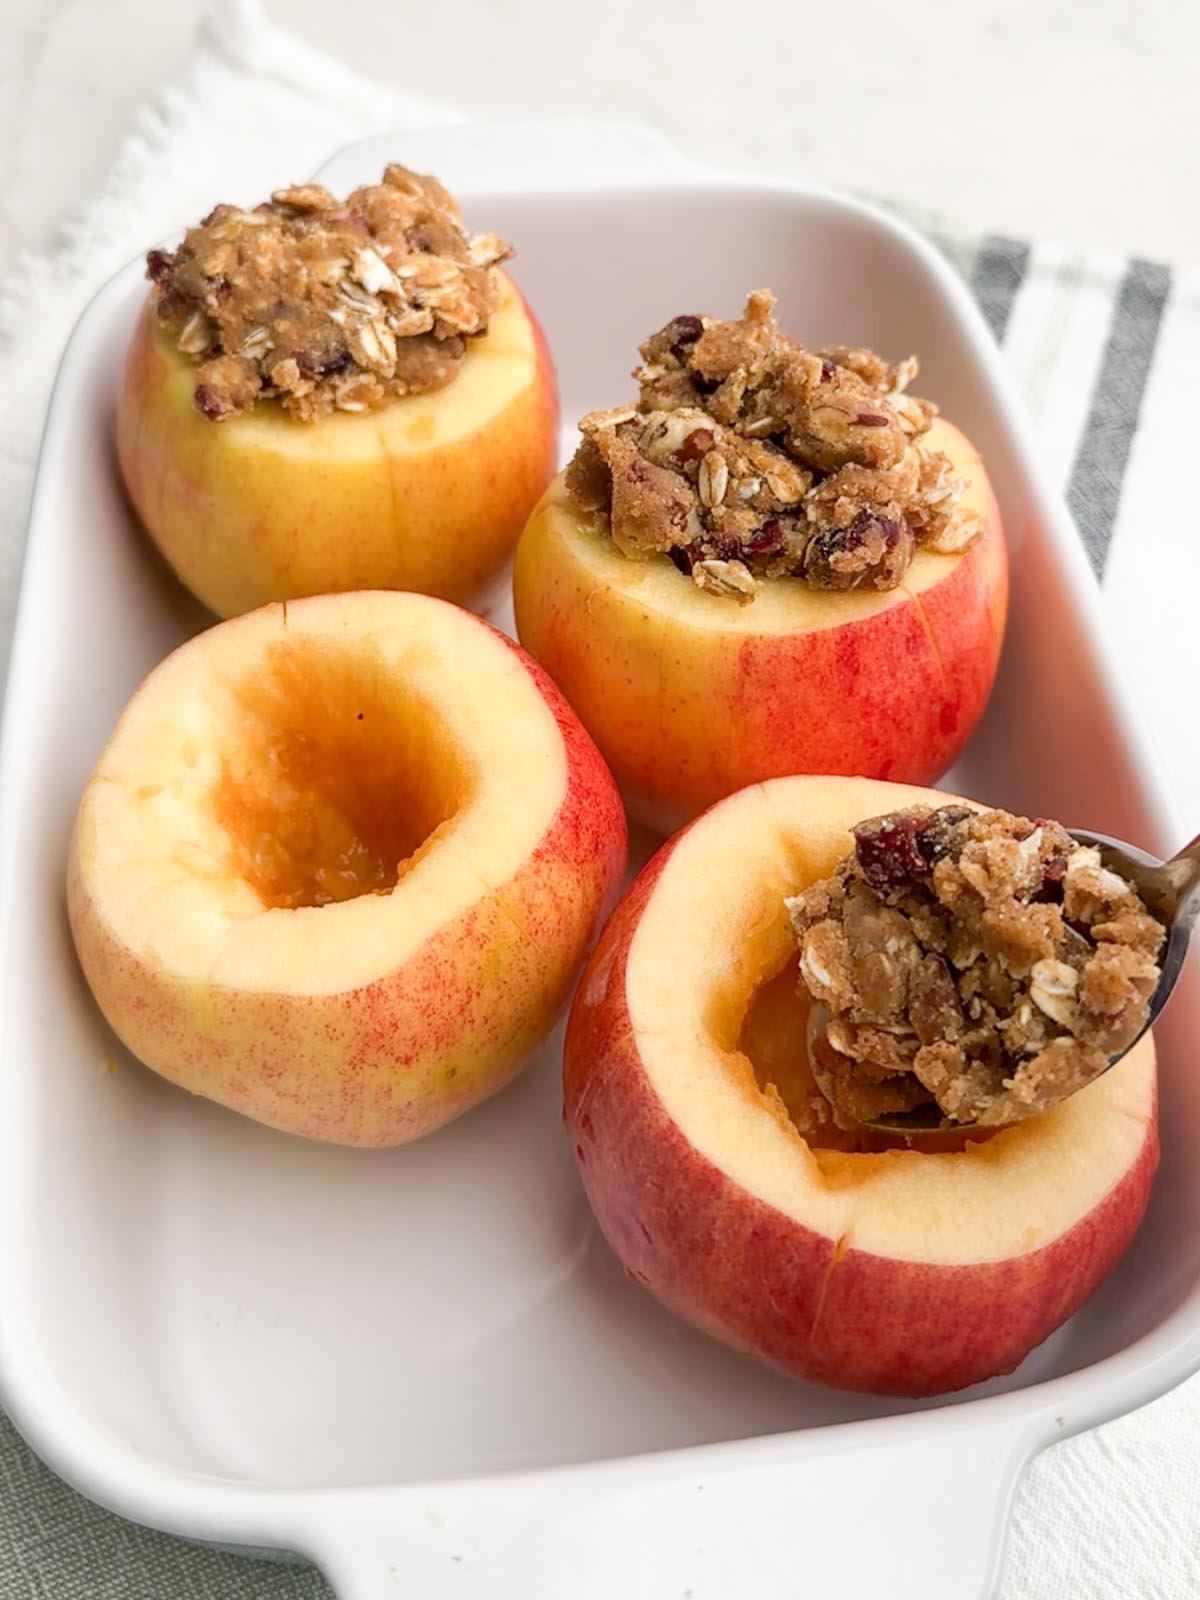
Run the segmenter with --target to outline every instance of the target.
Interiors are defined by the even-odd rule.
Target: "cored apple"
[[[186,643],[150,674],[125,711],[82,796],[70,855],[68,897],[71,926],[84,973],[110,1025],[134,1054],[170,1081],[279,1129],[349,1145],[392,1145],[418,1138],[474,1105],[511,1079],[554,1022],[625,863],[626,832],[619,796],[597,750],[545,673],[488,624],[441,601],[405,593],[360,593],[273,606],[217,626]]]
[[[622,556],[599,519],[579,511],[556,479],[535,511],[518,547],[513,591],[519,637],[559,683],[605,755],[636,819],[665,833],[746,783],[793,773],[844,774],[925,783],[939,776],[958,755],[984,709],[995,677],[1007,607],[1007,561],[998,507],[979,456],[959,430],[939,418],[925,438],[930,450],[944,450],[967,485],[962,504],[982,517],[982,534],[963,552],[950,555],[919,550],[901,586],[892,590],[826,591],[795,577],[767,580],[749,605],[703,591],[663,555],[642,561]]]
[[[414,590],[482,608],[502,577],[526,518],[555,470],[558,406],[553,367],[541,329],[510,279],[501,273],[501,300],[485,334],[470,340],[459,372],[444,388],[399,398],[379,410],[358,414],[338,412],[314,422],[294,421],[273,401],[215,423],[194,406],[195,365],[173,346],[148,302],[137,325],[124,372],[117,417],[118,458],[132,504],[150,536],[183,583],[219,616],[232,616],[273,600],[375,587]]]
[[[878,1135],[817,1134],[805,1045],[806,1011],[795,989],[795,951],[783,898],[825,875],[851,847],[851,825],[866,817],[946,798],[931,791],[842,777],[795,777],[748,788],[717,805],[659,851],[613,914],[582,977],[571,1014],[565,1054],[566,1121],[587,1193],[604,1233],[631,1275],[668,1307],[704,1331],[797,1377],[851,1389],[919,1396],[954,1390],[1011,1370],[1088,1298],[1117,1262],[1142,1218],[1158,1153],[1154,1048],[1148,1036],[1113,1069],[1052,1110],[986,1138],[957,1135],[950,1148],[884,1147]]]

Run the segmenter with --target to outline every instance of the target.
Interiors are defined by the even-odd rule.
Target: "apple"
[[[783,898],[827,874],[852,846],[850,828],[865,817],[949,798],[936,792],[862,779],[810,776],[776,779],[726,798],[658,851],[610,919],[580,981],[569,1022],[565,1054],[565,1118],[590,1204],[626,1271],[674,1312],[713,1336],[794,1376],[848,1389],[919,1397],[957,1389],[1011,1370],[1090,1296],[1125,1251],[1143,1215],[1158,1153],[1154,1048],[1149,1036],[1109,1072],[1049,1112],[986,1138],[957,1135],[949,1148],[885,1148],[878,1136],[818,1135],[806,1110],[814,1091],[804,1046],[806,1012],[795,986],[795,951]]]
[[[348,1145],[396,1145],[422,1136],[481,1101],[512,1078],[554,1022],[625,864],[626,830],[618,794],[598,752],[551,681],[520,649],[479,619],[438,599],[378,591],[274,605],[214,627],[184,644],[152,672],[130,702],[85,789],[74,829],[67,882],[70,923],[84,974],[110,1025],[134,1054],[170,1081],[281,1130]]]
[[[541,329],[510,279],[501,273],[501,299],[485,334],[469,341],[461,368],[449,384],[359,415],[340,412],[311,423],[293,420],[273,401],[217,423],[204,418],[193,402],[196,366],[174,347],[148,301],[136,326],[124,371],[117,412],[118,460],[131,501],[149,535],[184,584],[217,615],[233,616],[267,602],[329,592],[379,588],[415,590],[479,608],[487,604],[503,574],[528,514],[555,470],[559,406],[553,367]]]
[[[520,640],[560,684],[608,760],[635,818],[664,834],[746,783],[793,773],[833,773],[924,783],[937,778],[959,754],[987,703],[998,662],[1007,606],[1007,560],[998,507],[978,455],[960,431],[939,418],[926,438],[930,448],[944,450],[968,485],[962,503],[982,516],[983,532],[965,552],[949,555],[919,550],[902,584],[894,590],[825,591],[792,577],[764,582],[750,605],[702,591],[663,555],[643,562],[621,555],[600,519],[579,511],[557,479],[534,512],[518,548],[514,579],[515,612]]]

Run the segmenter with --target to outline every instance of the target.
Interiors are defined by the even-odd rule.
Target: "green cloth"
[[[38,1461],[10,1423],[0,1413],[0,1600],[219,1600],[327,1600],[332,1593],[320,1575],[310,1568],[230,1554],[140,1528],[84,1500]]]

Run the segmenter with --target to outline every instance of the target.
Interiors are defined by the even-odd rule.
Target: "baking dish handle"
[[[399,160],[418,171],[435,171],[453,192],[475,195],[516,189],[524,193],[561,189],[598,189],[618,183],[625,188],[669,182],[675,186],[703,176],[702,169],[687,159],[655,131],[633,124],[566,119],[552,122],[460,123],[375,135],[342,148],[314,176],[338,194],[361,183],[375,181],[387,162]]]
[[[1009,1503],[1019,1469],[1038,1441],[1026,1416],[983,1425],[939,1425],[927,1414],[883,1424],[885,1442],[870,1442],[874,1424],[829,1430],[855,1443],[786,1460],[784,1439],[763,1446],[768,1460],[682,1475],[671,1458],[428,1488],[363,1491],[347,1496],[321,1547],[311,1550],[341,1600],[672,1600],[693,1595],[699,1600],[790,1600],[859,1600],[884,1593],[892,1600],[986,1600],[994,1591]],[[742,1457],[761,1456],[753,1447],[734,1446]]]

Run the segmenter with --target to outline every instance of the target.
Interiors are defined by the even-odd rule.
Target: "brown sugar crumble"
[[[937,408],[906,393],[919,368],[914,357],[892,367],[869,350],[842,347],[810,352],[780,330],[773,316],[774,296],[764,289],[750,294],[741,320],[681,315],[641,345],[637,403],[624,408],[591,413],[580,421],[582,440],[565,476],[568,493],[582,509],[607,516],[613,541],[625,556],[645,558],[664,553],[704,590],[750,602],[761,579],[798,576],[819,589],[896,588],[919,547],[950,554],[965,549],[979,533],[982,521],[959,503],[965,487],[946,455],[923,444]]]
[[[855,847],[831,875],[787,902],[800,953],[801,991],[825,1008],[834,1120],[845,1128],[930,1104],[954,1122],[999,1125],[1037,1113],[1095,1078],[1141,1031],[1158,978],[1164,929],[1128,882],[1102,865],[1099,850],[1079,845],[1059,823],[952,805],[901,811],[861,823],[854,831]]]
[[[392,164],[379,184],[361,187],[340,202],[320,184],[285,187],[251,211],[220,204],[186,235],[176,251],[151,250],[146,260],[159,322],[196,366],[195,404],[206,417],[218,422],[272,398],[299,421],[313,421],[335,410],[364,413],[397,397],[442,387],[458,373],[469,339],[485,332],[500,297],[496,265],[512,252],[495,234],[467,235],[456,200],[434,179]]]

